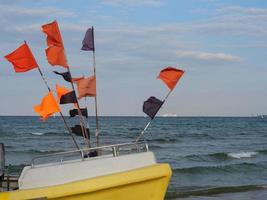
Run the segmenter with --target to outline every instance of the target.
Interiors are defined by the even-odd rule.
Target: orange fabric
[[[53,21],[53,22],[46,24],[42,26],[42,31],[47,34],[47,45],[50,46],[60,46],[64,48],[62,39],[59,28],[57,22],[58,21]]]
[[[34,106],[34,111],[40,115],[42,120],[44,120],[48,119],[48,117],[57,112],[60,112],[60,109],[54,97],[52,92],[50,91],[42,100],[40,105],[38,105]]]
[[[57,84],[56,85],[56,89],[57,93],[58,103],[60,103],[61,96],[62,96],[72,91],[68,89]]]
[[[64,50],[64,47],[62,39],[58,25],[56,21],[53,22],[48,24],[46,24],[42,26],[42,30],[47,36],[47,43],[48,47],[46,50],[46,54],[48,62],[53,66],[56,65],[62,66],[66,68],[68,68],[68,66]]]
[[[25,41],[24,44],[23,44],[14,51],[11,53],[5,56],[6,59],[10,62],[11,62],[14,68],[15,72],[25,72],[38,67],[38,65],[29,47]]]
[[[50,47],[46,49],[46,54],[48,61],[52,66],[57,65],[62,66],[66,68],[68,68],[67,62],[65,56],[64,48],[55,46],[51,47]]]
[[[91,96],[89,97],[94,97],[96,94],[96,80],[95,76],[90,76],[92,77],[88,77],[80,79],[79,79],[73,82],[77,84],[78,94],[78,99],[81,99],[82,97]]]
[[[84,76],[80,76],[82,77],[72,78],[72,82],[74,82],[74,83],[79,81],[80,80],[84,79]]]
[[[184,71],[182,70],[171,67],[168,67],[162,70],[161,71],[158,77],[160,79],[165,83],[170,90],[171,90],[175,87],[177,83],[184,73]]]

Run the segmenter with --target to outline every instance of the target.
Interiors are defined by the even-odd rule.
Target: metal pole
[[[98,116],[97,101],[97,92],[95,95],[95,107],[96,123],[96,128],[95,132],[97,147],[99,147],[99,123]],[[96,69],[95,65],[96,67],[95,60],[95,51],[93,51],[93,60],[94,72],[95,82],[96,80]]]
[[[71,136],[74,143],[77,149],[80,150],[80,149],[71,131],[71,130],[67,124],[65,119],[61,111],[60,112],[61,119],[62,119],[64,124],[70,135]],[[44,76],[39,66],[37,67],[40,74],[49,92],[51,91],[51,90],[47,82],[47,81]]]
[[[98,116],[97,101],[97,92],[95,95],[95,109],[96,125],[95,135],[96,137],[96,144],[98,148],[99,146],[99,123]],[[94,28],[92,25],[92,36],[93,52],[93,68],[95,80],[95,84],[96,82],[96,65],[95,52],[94,37]]]
[[[77,100],[77,104],[76,102],[79,118],[80,116],[80,122],[82,130],[83,137],[85,142],[88,146],[90,149],[91,145],[90,144],[90,140],[87,131],[86,126],[87,128],[85,121],[84,123],[84,118],[83,118],[79,104],[78,99]],[[74,86],[72,79],[71,81],[71,86],[73,90],[76,97],[77,99],[77,97]],[[72,77],[69,66],[67,66],[68,73],[70,74],[70,77]],[[64,47],[63,49],[66,56],[66,51]],[[67,58],[65,55],[66,62],[68,63]]]
[[[91,147],[90,142],[88,135],[83,117],[80,109],[79,103],[78,100],[76,104],[77,106],[78,112],[80,119],[81,126],[83,135],[83,137],[89,148]],[[66,63],[68,63],[66,55],[66,51],[64,47],[62,38],[60,38],[62,42],[62,44],[63,50],[65,55]],[[77,97],[74,87],[73,83],[71,80],[71,85],[73,90],[76,97],[77,99]],[[69,67],[70,66],[65,66],[67,69],[70,75],[70,77],[72,77],[71,74]],[[87,136],[87,141],[86,139]],[[59,30],[59,27],[58,28]]]
[[[153,120],[150,120],[140,134],[135,141],[135,143],[137,143],[141,137],[142,137],[149,126]]]
[[[80,150],[80,149],[75,139],[69,126],[68,126],[66,121],[61,111],[60,110],[60,115],[65,125],[65,126],[67,129],[69,133],[72,138],[73,142],[74,142],[77,149]]]
[[[76,104],[77,106],[78,114],[80,118],[82,131],[83,133],[84,138],[88,139],[86,140],[85,140],[89,148],[91,147],[90,142],[90,138],[89,140],[88,134],[86,129],[86,125],[84,121],[84,119],[81,112],[80,106],[78,100]],[[77,99],[77,97],[74,86],[73,82],[72,81],[70,82],[73,90],[76,97]],[[71,77],[72,77],[71,74],[69,67],[68,66],[68,71]]]

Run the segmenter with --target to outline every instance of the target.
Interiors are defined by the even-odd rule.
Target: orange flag
[[[23,44],[14,51],[11,53],[5,56],[4,57],[10,62],[11,62],[14,68],[15,72],[25,72],[38,67],[38,65],[29,47],[25,41],[24,44]]]
[[[60,103],[60,100],[62,96],[72,91],[68,89],[57,84],[56,85],[56,89],[57,93],[58,103]]]
[[[42,30],[47,36],[47,43],[48,47],[46,50],[46,54],[48,62],[53,66],[56,65],[62,66],[66,68],[68,68],[68,66],[65,54],[64,47],[62,39],[59,28],[57,22],[58,21],[53,21],[52,23],[46,24],[42,26]]]
[[[77,84],[78,94],[78,99],[80,99],[87,96],[94,97],[96,94],[96,80],[95,76],[90,76],[92,77],[80,78],[76,80],[73,80],[73,82]]]
[[[42,100],[40,105],[38,105],[34,106],[34,110],[40,115],[42,120],[44,120],[48,119],[48,117],[57,112],[60,112],[60,108],[59,108],[58,104],[55,99],[52,92],[50,91]]]
[[[168,67],[164,69],[160,71],[160,72],[157,78],[161,79],[167,86],[170,90],[174,90],[173,89],[176,85],[177,83],[184,73],[184,71],[182,70],[171,67]]]

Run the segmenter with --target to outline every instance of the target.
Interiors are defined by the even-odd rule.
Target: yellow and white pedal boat
[[[25,166],[18,180],[18,189],[13,191],[4,192],[0,193],[0,199],[4,200],[8,199],[12,200],[27,199],[35,200],[56,199],[64,199],[68,200],[77,199],[81,200],[85,199],[92,200],[160,200],[164,199],[167,188],[171,175],[171,169],[169,164],[161,164],[157,163],[153,152],[149,151],[148,147],[146,143],[126,143],[114,145],[104,146],[96,148],[87,149],[51,154],[34,158],[30,166]],[[101,156],[91,157],[87,157],[88,152],[96,151],[101,152]]]

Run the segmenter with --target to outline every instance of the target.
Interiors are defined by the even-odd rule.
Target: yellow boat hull
[[[125,172],[118,173],[74,182],[65,184],[40,188],[14,191],[0,193],[0,200],[8,200],[6,199],[15,200],[28,199],[43,200],[48,199],[81,200],[152,200],[160,200],[164,199],[165,195],[171,175],[171,167],[167,164],[157,164],[150,166],[141,168]],[[44,174],[40,176],[46,176]]]

